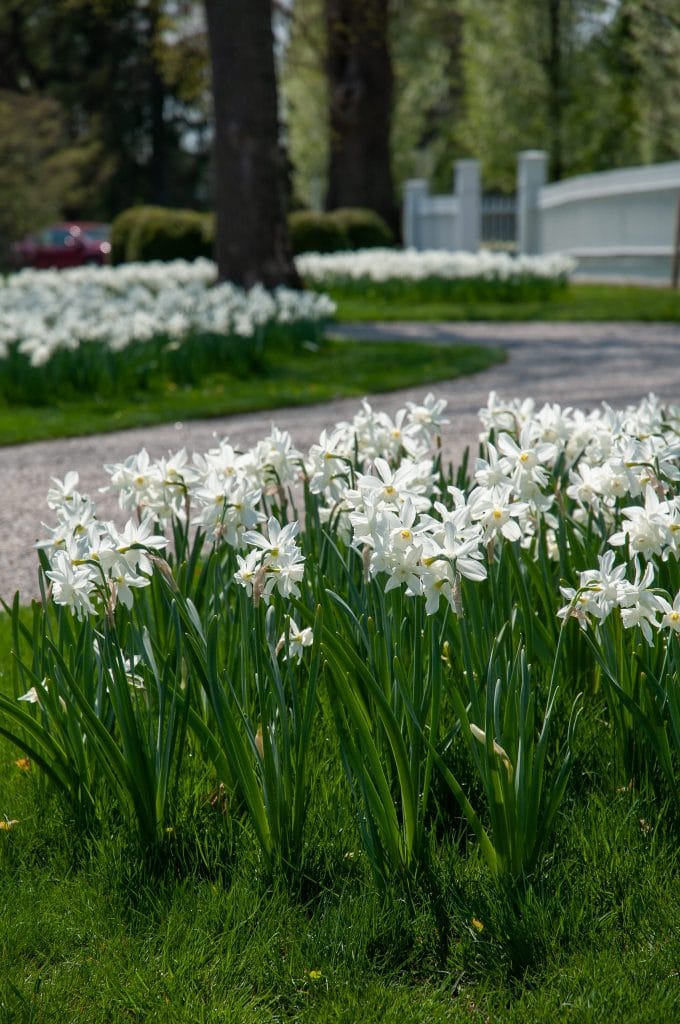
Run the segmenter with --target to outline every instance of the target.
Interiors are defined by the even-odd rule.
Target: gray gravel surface
[[[467,444],[476,444],[479,427],[477,412],[492,389],[505,397],[527,397],[590,409],[604,401],[618,407],[638,400],[651,391],[670,402],[680,402],[680,324],[604,323],[480,323],[420,324],[401,323],[333,326],[333,335],[356,338],[437,340],[448,345],[471,342],[486,345],[502,345],[508,352],[507,362],[477,375],[435,385],[431,390],[448,401],[449,424],[443,438],[446,457],[456,463]],[[303,450],[316,441],[321,430],[353,415],[359,403],[354,399],[336,401],[316,406],[131,430],[96,436],[51,441],[0,448],[0,595],[8,601],[18,588],[24,599],[37,594],[37,558],[33,544],[43,533],[41,522],[51,519],[44,498],[52,476],[61,477],[72,468],[79,472],[81,490],[94,496],[107,481],[103,463],[120,461],[144,446],[154,458],[185,445],[190,451],[204,451],[226,434],[235,446],[250,446],[267,432],[272,422],[291,432],[295,444]],[[422,400],[426,387],[371,397],[374,407],[393,412],[407,400]],[[115,501],[105,496],[97,496],[98,512],[103,518],[120,517]]]

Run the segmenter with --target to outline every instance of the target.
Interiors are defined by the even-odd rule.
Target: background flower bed
[[[226,367],[246,375],[257,371],[265,351],[302,350],[305,343],[317,346],[336,307],[331,299],[314,291],[298,292],[280,288],[271,293],[259,287],[245,292],[227,283],[215,285],[215,265],[209,260],[131,263],[112,268],[85,268],[62,272],[26,271],[4,278],[0,287],[0,394],[8,403],[46,403],[56,394],[120,394],[150,387],[152,382],[166,379],[177,385],[196,384],[207,373]],[[402,253],[396,250],[370,249],[337,256],[298,256],[300,271],[317,288],[324,283],[367,299],[397,295],[432,301],[438,298],[506,301],[546,294],[565,281],[570,265],[554,258],[512,259],[503,254],[464,254]]]
[[[299,347],[304,341],[316,343],[336,307],[327,297],[283,288],[270,292],[258,286],[246,292],[228,283],[215,285],[215,265],[206,259],[189,262],[130,264],[115,268],[87,268],[65,271],[23,271],[5,278],[0,287],[0,394],[10,401],[47,400],[54,391],[114,393],[147,386],[150,379],[168,377],[177,384],[197,382],[206,372],[227,365],[242,366],[244,371],[252,370],[268,345],[274,341],[279,348]]]
[[[424,251],[375,248],[346,253],[303,253],[295,260],[299,272],[307,284],[350,298],[359,295],[367,299],[407,298],[414,302],[436,301],[465,302],[516,302],[544,299],[553,295],[564,287],[577,264],[571,258],[558,254],[547,256],[511,256],[506,253],[483,250],[476,254],[438,250]]]

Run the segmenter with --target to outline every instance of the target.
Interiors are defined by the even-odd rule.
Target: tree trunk
[[[327,210],[342,206],[366,207],[379,213],[398,234],[399,223],[391,169],[390,135],[393,93],[393,76],[388,41],[388,0],[325,0],[327,40],[327,69],[329,100],[329,165],[326,204]]]
[[[567,100],[563,50],[565,27],[564,21],[565,17],[562,0],[548,0],[548,51],[543,63],[548,85],[547,108],[547,117],[549,137],[549,180],[558,181],[563,177],[564,169],[563,138],[563,110]]]
[[[168,130],[164,114],[166,90],[154,58],[154,46],[159,27],[158,23],[161,16],[160,3],[150,5],[148,16],[148,83],[150,122],[151,155],[149,165],[149,193],[151,202],[157,205],[167,205],[168,198],[167,179],[168,157],[167,135]]]
[[[270,288],[279,284],[299,287],[300,283],[292,258],[287,226],[285,194],[285,158],[279,142],[277,100],[271,21],[271,0],[205,0],[212,74],[215,132],[216,255],[219,277],[249,287],[259,282]]]

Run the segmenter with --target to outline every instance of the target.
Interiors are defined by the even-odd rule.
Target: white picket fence
[[[405,186],[402,229],[405,247],[420,249],[444,249],[454,251],[475,251],[479,248],[481,212],[480,175],[479,162],[474,160],[458,160],[454,166],[454,190],[452,194],[430,196],[426,180],[422,179],[410,179]]]

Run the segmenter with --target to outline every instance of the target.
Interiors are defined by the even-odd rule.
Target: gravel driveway
[[[346,325],[333,327],[333,336],[438,340],[443,344],[473,343],[506,347],[508,362],[467,378],[435,385],[431,390],[448,401],[449,425],[444,436],[445,456],[455,463],[468,443],[475,445],[479,428],[476,412],[493,389],[505,397],[527,397],[590,409],[603,401],[618,406],[637,401],[650,391],[667,400],[680,404],[680,324],[603,323],[479,323]],[[267,432],[272,422],[291,432],[295,444],[305,451],[325,427],[352,416],[358,404],[353,398],[310,407],[145,428],[97,436],[43,442],[0,448],[0,595],[8,601],[18,588],[25,599],[37,594],[37,557],[32,545],[42,534],[41,521],[51,519],[44,501],[51,476],[61,477],[72,468],[80,473],[80,489],[94,496],[107,481],[102,464],[120,460],[144,446],[154,458],[185,445],[190,450],[204,450],[225,434],[237,446],[249,446]],[[419,388],[373,397],[374,407],[393,412],[408,399],[421,400],[427,389]],[[115,502],[102,496],[97,502],[99,514],[107,519],[119,515]]]

